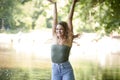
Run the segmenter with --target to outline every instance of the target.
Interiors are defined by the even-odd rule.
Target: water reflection
[[[50,80],[51,72],[50,52],[51,40],[51,36],[49,32],[50,31],[45,32],[41,31],[37,31],[35,32],[27,33],[23,33],[21,32],[17,34],[0,34],[0,80]],[[75,41],[81,46],[77,46],[74,42],[71,52],[70,59],[73,65],[74,70],[75,74],[76,80],[120,80],[120,48],[120,42],[118,39],[114,39],[106,36],[98,40],[95,40],[97,36],[96,34],[88,34],[86,33],[82,35],[80,39],[76,39]]]

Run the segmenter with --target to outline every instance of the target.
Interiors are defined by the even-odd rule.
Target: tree
[[[1,21],[4,21],[4,24],[8,24],[7,25],[12,26],[13,24],[12,25],[13,21],[12,23],[13,17],[12,19],[13,15],[14,14],[12,14],[15,3],[15,0],[14,2],[11,0],[0,0],[0,13],[1,11],[0,15]],[[3,25],[3,24],[0,24],[1,25]],[[10,22],[11,24],[9,24]],[[5,26],[5,25],[4,25],[4,26]]]
[[[78,0],[78,1],[74,15],[73,22],[74,27],[75,31],[77,31],[82,32],[80,31],[94,32],[99,31],[99,32],[103,30],[107,33],[112,33],[110,32],[115,31],[120,32],[120,11],[120,0]],[[52,16],[51,12],[50,3],[46,3],[49,1],[45,0],[0,0],[0,19],[4,19],[4,24],[6,24],[5,26],[9,25],[12,29],[21,28],[29,29],[44,28],[42,27],[47,28],[45,27],[51,28],[51,20],[52,20],[51,16]],[[69,11],[70,5],[72,0],[57,0],[58,6],[58,12],[60,12],[60,14],[58,16],[58,20],[65,20],[67,19],[67,15]],[[1,26],[2,24],[2,23],[0,24]]]
[[[77,25],[76,29],[79,31],[88,31],[86,32],[90,31],[89,32],[93,31],[91,32],[98,30],[96,31],[100,31],[104,30],[106,34],[107,33],[112,33],[110,32],[115,31],[120,32],[119,28],[120,26],[120,0],[79,0],[78,7],[77,5],[74,21],[76,27]]]

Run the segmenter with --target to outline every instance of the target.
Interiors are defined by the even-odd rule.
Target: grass
[[[106,67],[108,66],[104,67],[100,67],[97,63],[89,61],[83,60],[81,60],[76,63],[78,64],[75,63],[73,67],[74,67],[74,71],[76,79],[77,80],[120,80],[120,67],[119,66],[115,67]]]
[[[108,67],[104,69],[102,73],[102,80],[120,80],[120,67]]]
[[[0,80],[50,80],[51,73],[50,69],[36,69],[38,68],[34,69],[20,68],[9,68],[11,69],[6,68],[2,68],[1,70],[0,68]]]
[[[42,59],[35,59],[33,56],[32,59],[28,60],[21,58],[25,55],[17,57],[13,55],[15,54],[13,53],[12,52],[11,57],[10,55],[6,53],[6,54],[0,56],[2,57],[0,61],[0,80],[51,80],[51,67],[50,60],[44,59],[40,58]],[[74,61],[72,62],[71,60],[71,63],[73,67],[76,80],[120,80],[120,69],[119,65],[118,67],[100,67],[96,62],[85,60],[77,60],[79,61]],[[14,61],[15,57],[19,59]],[[26,62],[29,61],[31,62]]]
[[[72,62],[73,67],[76,80],[120,80],[120,68],[118,67],[108,67],[102,68],[98,66],[99,65],[93,62],[81,60],[81,61],[76,62],[78,63],[74,63]],[[0,68],[0,80],[51,80],[51,69],[50,64],[49,66],[46,62],[46,64],[42,64],[38,67],[23,67],[19,66],[21,67],[11,68]]]
[[[9,50],[7,51],[12,53],[10,54],[11,53],[7,53],[3,55],[2,54],[0,55],[2,58],[1,62],[0,62],[3,66],[1,66],[0,71],[0,80],[51,80],[51,69],[50,60],[48,59],[41,58],[41,57],[37,59],[34,57],[33,57],[26,59],[25,55],[21,54],[19,55],[15,55],[17,54],[13,52],[15,51],[11,51]],[[97,64],[96,64],[92,62],[81,60],[80,61],[76,61],[72,62],[71,60],[71,63],[73,66],[75,76],[76,80],[93,80],[94,75],[96,77],[97,75],[96,74],[98,70],[97,68]],[[8,60],[9,58],[9,62]],[[3,64],[4,62],[4,65]]]
[[[93,79],[98,80],[98,78],[102,78],[101,77],[98,72],[99,72],[101,71],[97,68],[99,68],[97,64],[93,62],[81,60],[82,61],[78,61],[77,65],[74,66],[74,70],[76,78],[76,80],[95,80]]]

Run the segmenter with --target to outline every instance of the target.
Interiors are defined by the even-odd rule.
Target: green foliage
[[[109,8],[106,15],[104,16],[106,16],[103,21],[104,22],[108,25],[105,26],[105,31],[111,33],[109,32],[115,31],[120,32],[119,30],[120,30],[119,26],[120,28],[120,14],[119,16],[120,12],[120,1],[118,0],[108,0],[110,1],[106,1],[106,5],[110,5],[108,6]],[[107,17],[108,17],[108,18],[107,19]]]
[[[91,32],[96,31],[101,31],[105,30],[106,33],[111,33],[113,30],[119,32],[120,30],[119,31],[120,23],[120,7],[119,9],[120,5],[120,1],[118,0],[80,0],[77,6],[76,7],[76,12],[74,17],[76,18],[74,18],[75,28],[77,25],[77,29],[76,27],[77,31],[81,32],[79,31],[82,31],[80,30],[89,32],[93,31]],[[77,20],[78,19],[80,20]]]
[[[32,1],[30,0],[19,0],[21,4],[23,4],[29,1]]]
[[[50,73],[51,75],[50,69],[36,69],[38,68],[34,69],[31,69],[27,68],[29,69],[25,68],[1,68],[0,71],[0,80],[50,80]]]
[[[103,30],[107,33],[112,33],[110,32],[115,31],[120,32],[120,0],[78,0],[78,2],[76,5],[75,11],[73,19],[73,23],[75,31],[79,32],[83,31],[92,32],[99,31],[103,31]],[[46,0],[0,0],[0,13],[1,11],[0,18],[3,19],[4,19],[4,25],[6,26],[10,26],[11,29],[36,29],[40,28],[39,29],[44,27],[45,28],[51,28],[52,20],[52,8],[52,4]],[[61,0],[57,0],[58,6],[58,19],[60,20],[64,20],[64,22],[67,18],[68,12],[69,14],[70,7],[72,0],[64,1],[62,2]],[[1,26],[3,24],[1,23],[0,23]]]
[[[5,23],[5,24],[13,26],[12,25],[14,24],[11,24],[15,22],[11,22],[13,21],[11,20],[15,21],[13,19],[13,14],[12,14],[14,6],[15,6],[16,1],[13,2],[12,0],[0,0],[0,10],[1,14],[0,12],[0,18],[3,19],[4,19]],[[2,25],[1,23],[0,25]]]
[[[11,70],[7,69],[2,70],[4,69],[0,69],[1,76],[0,74],[0,80],[10,80],[10,79],[12,75],[13,74]]]
[[[103,80],[120,80],[120,68],[106,68],[103,70],[102,79]]]

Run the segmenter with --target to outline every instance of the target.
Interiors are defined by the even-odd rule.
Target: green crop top
[[[71,47],[64,45],[60,45],[54,44],[53,46],[52,44],[51,51],[51,56],[52,62],[56,63],[60,63],[68,61],[69,57],[69,55]]]

